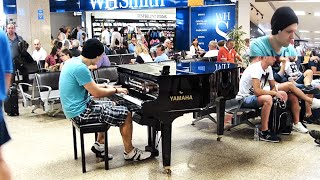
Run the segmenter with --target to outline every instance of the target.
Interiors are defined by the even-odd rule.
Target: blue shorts
[[[1,112],[0,112],[0,147],[1,146],[7,142],[11,139],[7,129],[6,124],[3,117],[3,113]],[[0,101],[0,111],[1,111],[2,111],[2,101]]]
[[[258,103],[258,97],[254,95],[249,95],[251,96],[244,97],[243,102],[241,107],[244,108],[249,108],[256,109],[260,107],[260,105]]]

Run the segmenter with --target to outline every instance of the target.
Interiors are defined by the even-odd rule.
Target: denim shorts
[[[304,75],[301,75],[295,82],[299,84],[304,84],[304,77],[305,79]]]
[[[260,105],[258,103],[258,97],[254,95],[249,95],[251,96],[244,97],[243,102],[241,107],[246,108],[251,108],[255,109],[260,107]]]

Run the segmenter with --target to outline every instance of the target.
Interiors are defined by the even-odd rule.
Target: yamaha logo
[[[191,95],[183,95],[179,96],[170,96],[170,100],[173,101],[186,101],[193,100],[193,96]]]

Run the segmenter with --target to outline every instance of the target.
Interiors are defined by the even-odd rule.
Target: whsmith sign
[[[85,1],[83,0],[81,4],[81,9],[90,11],[91,10],[109,10],[130,9],[142,9],[157,8],[178,7],[183,7],[187,6],[187,1],[181,0],[87,0]]]

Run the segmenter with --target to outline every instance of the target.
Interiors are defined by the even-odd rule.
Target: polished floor
[[[73,160],[72,132],[71,123],[61,115],[54,117],[47,116],[40,108],[33,114],[30,108],[20,108],[20,117],[5,117],[12,139],[12,140],[3,147],[6,160],[11,168],[14,179],[19,180],[80,179],[138,179],[176,179],[180,180],[187,179],[226,179],[257,179],[262,180],[277,179],[281,180],[290,179],[299,179],[303,180],[314,179],[320,179],[320,147],[314,143],[312,138],[307,134],[293,133],[288,136],[282,136],[282,143],[272,143],[253,141],[253,129],[244,124],[225,132],[221,142],[217,141],[215,131],[216,127],[214,123],[207,119],[196,123],[195,126],[191,126],[192,114],[186,114],[176,119],[173,124],[172,153],[171,169],[173,174],[169,176],[163,173],[161,156],[142,162],[125,162],[122,156],[123,147],[119,130],[114,127],[109,130],[109,151],[114,155],[114,159],[110,162],[110,170],[104,170],[104,163],[95,158],[90,149],[94,139],[94,134],[85,135],[85,143],[87,162],[87,173],[83,174],[81,170],[81,159]],[[147,144],[146,127],[134,124],[133,142],[136,147],[142,148]],[[309,129],[320,129],[320,125],[308,125]]]

